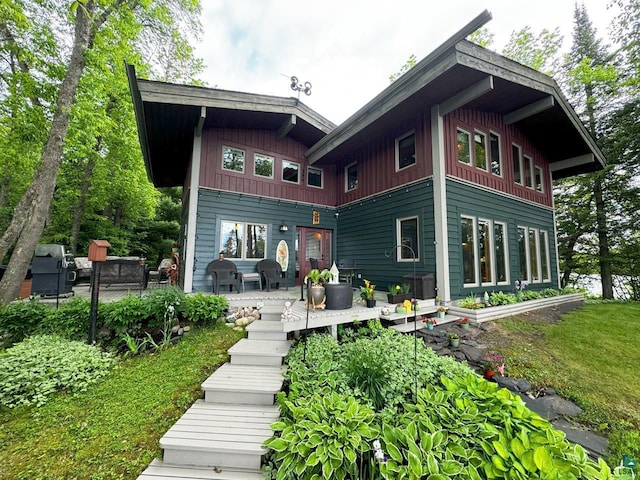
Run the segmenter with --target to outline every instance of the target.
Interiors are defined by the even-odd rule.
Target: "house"
[[[143,154],[149,177],[157,187],[183,185],[184,191],[181,243],[181,280],[184,291],[211,291],[211,281],[205,266],[221,253],[245,272],[254,272],[257,260],[277,257],[287,268],[292,286],[310,269],[310,258],[319,259],[321,267],[344,261],[355,266],[357,275],[381,286],[402,281],[404,275],[435,274],[438,295],[447,300],[488,291],[513,291],[515,281],[524,280],[533,288],[559,287],[558,260],[552,189],[552,180],[603,169],[604,157],[553,79],[464,39],[491,17],[485,11],[340,125],[335,125],[294,98],[283,98],[137,79],[132,66],[127,66]]]

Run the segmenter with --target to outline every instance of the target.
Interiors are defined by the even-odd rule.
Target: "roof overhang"
[[[309,148],[335,128],[335,125],[296,99],[214,89],[137,79],[133,65],[126,65],[136,118],[140,143],[149,179],[158,187],[182,185],[191,159],[194,135],[199,135],[204,128],[227,128],[272,130],[280,137],[288,136]]]
[[[371,138],[396,127],[403,120],[429,112],[435,105],[444,114],[461,107],[495,113],[504,117],[505,123],[517,125],[518,129],[532,141],[550,163],[554,179],[602,169],[605,163],[604,156],[552,78],[463,39],[492,17],[485,11],[388,87],[356,113],[308,150],[306,156],[311,164],[336,163]]]

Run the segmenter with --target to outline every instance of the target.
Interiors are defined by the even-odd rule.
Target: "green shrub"
[[[510,293],[506,293],[501,291],[499,292],[492,292],[490,296],[490,303],[492,306],[507,305],[513,304],[517,303],[516,295]]]
[[[149,326],[163,328],[166,318],[169,316],[176,318],[183,316],[183,312],[186,301],[186,296],[185,292],[175,287],[151,290],[144,299],[149,317]],[[173,307],[173,313],[169,312],[169,307]]]
[[[41,331],[42,333],[58,335],[66,339],[73,340],[81,340],[87,337],[89,328],[90,311],[91,303],[90,299],[76,297],[59,304],[58,309],[50,309],[43,320]]]
[[[146,300],[136,295],[129,294],[120,300],[108,303],[100,304],[99,309],[100,316],[104,319],[105,323],[115,330],[116,336],[119,338],[125,334],[129,334],[135,337],[140,335],[142,327],[147,325],[150,315],[148,305]]]
[[[41,324],[50,311],[50,307],[42,304],[37,300],[24,301],[16,302],[5,305],[0,304],[0,347],[9,345],[19,342],[28,336],[38,332]]]
[[[356,479],[363,478],[360,474],[360,468],[369,465],[371,445],[378,434],[378,429],[374,422],[375,414],[369,407],[359,404],[356,399],[333,392],[327,395],[316,394],[297,402],[285,402],[287,411],[291,412],[291,417],[286,417],[270,426],[279,434],[264,442],[265,446],[277,452],[274,458],[277,470],[276,480],[321,478],[334,479]]]
[[[547,298],[557,296],[561,293],[557,290],[552,288],[548,288],[543,290],[539,293],[541,293],[542,297]]]
[[[222,316],[228,307],[228,303],[225,297],[205,294],[201,292],[187,296],[183,311],[183,315],[188,321],[196,323],[204,323],[216,320]]]
[[[112,356],[104,353],[96,347],[81,342],[65,340],[57,336],[36,335],[8,349],[0,355],[0,405],[11,407],[33,404],[40,405],[44,404],[50,395],[57,391],[66,390],[77,392],[86,390],[88,385],[95,382],[106,374],[114,361]]]
[[[519,293],[521,293],[522,301],[535,300],[540,299],[542,298],[542,294],[540,292],[533,290],[524,290]]]
[[[359,342],[357,341],[350,345],[351,351],[345,352],[346,359],[343,368],[345,376],[346,384],[351,388],[362,393],[362,395],[371,401],[375,410],[379,412],[385,405],[385,394],[389,380],[389,376],[386,365],[377,356],[379,353],[366,347],[369,342]],[[359,348],[362,343],[365,348]],[[349,347],[345,346],[345,350]]]
[[[484,308],[485,305],[482,303],[477,301],[476,297],[472,294],[460,300],[459,299],[457,303],[459,307],[469,309],[479,309]]]

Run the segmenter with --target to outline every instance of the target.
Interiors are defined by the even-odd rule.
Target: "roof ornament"
[[[290,76],[290,85],[291,89],[298,92],[298,100],[300,97],[300,91],[304,92],[308,97],[311,93],[311,88],[312,86],[310,82],[304,82],[304,84],[300,82],[296,76]]]

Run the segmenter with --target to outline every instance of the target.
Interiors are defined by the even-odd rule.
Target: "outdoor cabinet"
[[[106,261],[107,255],[107,249],[111,246],[109,242],[105,240],[93,240],[89,246],[88,255],[88,260],[91,261],[103,262]]]
[[[435,274],[426,274],[418,273],[415,275],[409,274],[403,276],[403,283],[409,284],[411,288],[412,296],[417,299],[429,299],[435,297]]]

